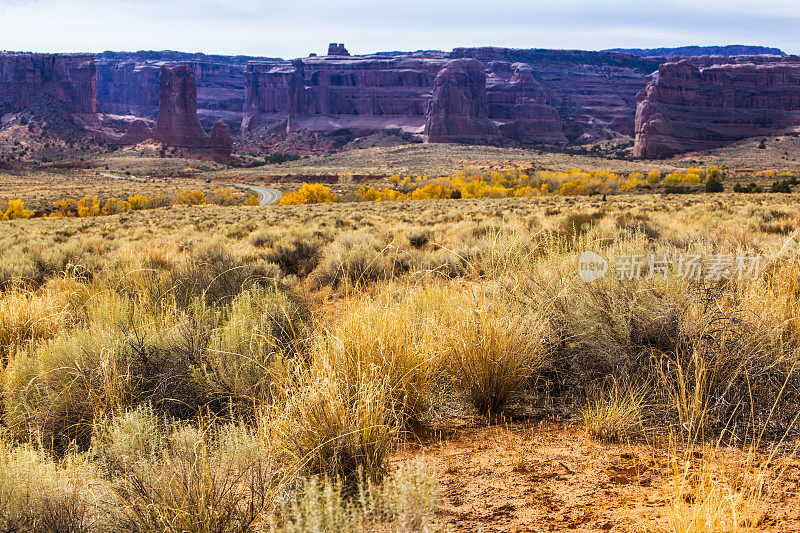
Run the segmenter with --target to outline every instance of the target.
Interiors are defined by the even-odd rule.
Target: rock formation
[[[159,79],[161,66],[188,65],[194,72],[197,85],[198,116],[204,128],[208,129],[218,120],[224,120],[234,132],[238,132],[241,123],[245,96],[245,68],[248,61],[256,60],[274,65],[284,64],[281,59],[195,54],[166,51],[157,52],[145,51],[132,53],[124,52],[105,52],[96,55],[97,75],[97,97],[99,106],[104,112],[122,115],[133,115],[145,118],[156,119],[158,111]]]
[[[139,62],[132,59],[122,59],[118,61],[113,61],[107,58],[96,59],[97,71],[97,97],[99,106],[102,112],[119,115],[133,115],[145,118],[155,119],[158,111],[158,94],[160,66]]]
[[[225,161],[229,159],[233,148],[233,144],[229,128],[227,124],[220,120],[213,125],[210,132],[206,150],[212,159],[220,161]]]
[[[165,144],[172,146],[198,150],[205,149],[207,144],[208,138],[200,123],[197,113],[197,91],[195,79],[192,70],[187,66],[180,66],[172,67],[162,66],[160,76],[159,105],[158,119],[154,133],[155,139]]]
[[[643,49],[639,48],[623,49],[615,49],[605,50],[608,52],[620,52],[642,57],[657,57],[662,58],[685,57],[713,55],[722,56],[771,55],[782,56],[786,55],[782,50],[775,48],[758,46],[738,45],[728,45],[724,46],[689,46],[670,48],[659,48]]]
[[[350,54],[345,47],[344,43],[330,43],[328,50],[328,56],[350,56]]]
[[[55,102],[65,114],[90,115],[96,113],[96,102],[95,67],[92,55],[80,54],[44,54],[0,52],[0,116],[9,113],[16,113],[34,108],[44,99],[51,105]]]
[[[489,74],[486,85],[488,108],[488,116],[492,117],[497,123],[504,138],[508,140],[529,144],[545,143],[550,144],[563,144],[567,142],[557,110],[550,104],[543,88],[533,77],[532,70],[528,65],[519,63],[513,65],[507,62],[495,61],[489,65]]]
[[[287,121],[289,131],[303,131],[327,133],[347,131],[348,135],[359,136],[381,131],[404,132],[408,134],[421,134],[425,124],[425,115],[436,75],[446,61],[441,55],[436,58],[404,53],[398,57],[369,56],[349,58],[343,57],[307,58],[277,67],[268,63],[250,62],[246,72],[246,91],[243,131],[252,131],[263,126]]]
[[[292,94],[292,85],[298,77],[298,72],[296,68],[290,65],[276,67],[268,63],[252,62],[247,65],[245,73],[245,84],[247,88],[241,130],[244,132],[251,131],[270,123],[287,120],[291,110]]]
[[[479,61],[487,73],[487,116],[500,128],[505,141],[522,143],[569,143],[594,130],[607,130],[633,136],[636,93],[645,87],[661,61],[618,53],[492,48],[462,48],[449,53],[431,52],[376,54],[371,56],[306,58],[281,64],[259,61],[250,62],[246,68],[243,132],[289,120],[293,131],[303,130],[327,134],[345,129],[356,135],[378,131],[398,131],[408,135],[422,135],[436,75],[453,59],[473,59]],[[292,98],[291,84],[298,86],[296,100]],[[505,72],[498,70],[500,64],[507,65]]]
[[[141,143],[149,139],[153,138],[153,131],[146,121],[140,119],[134,121],[129,127],[126,132],[117,142],[118,144],[125,145],[133,145]]]
[[[212,159],[223,162],[229,160],[232,149],[232,141],[229,128],[223,121],[217,121],[213,126],[209,135],[203,130],[197,114],[197,92],[195,79],[192,70],[187,66],[162,66],[160,76],[159,105],[158,120],[154,128],[150,128],[144,120],[135,120],[124,135],[105,134],[105,141],[121,145],[136,144],[152,139],[169,146],[183,149],[193,156]]]
[[[269,148],[291,138],[313,137],[323,149],[337,149],[350,140],[375,133],[398,135],[407,139],[462,142],[497,142],[513,144],[558,144],[591,141],[605,136],[636,135],[635,152],[642,157],[661,157],[687,150],[708,148],[743,138],[784,131],[798,126],[798,73],[800,58],[782,55],[781,50],[756,47],[719,47],[593,52],[589,51],[492,48],[458,48],[450,52],[381,53],[351,57],[343,45],[333,42],[326,56],[292,60],[163,52],[106,52],[94,56],[78,54],[0,53],[0,119],[7,125],[22,111],[40,114],[53,132],[63,128],[81,134],[84,130],[115,143],[136,144],[150,138],[209,157],[224,159],[230,151],[230,131],[241,131]],[[688,62],[648,56],[712,52],[719,55],[691,57]],[[763,55],[728,57],[739,53],[757,53]]]
[[[447,142],[488,143],[495,142],[500,139],[500,132],[496,124],[488,118],[488,108],[486,94],[486,75],[483,66],[478,60],[453,60],[439,72],[434,81],[433,93],[427,109],[425,132],[430,142]]]
[[[660,158],[686,151],[711,149],[741,139],[781,132],[791,129],[800,129],[800,58],[790,56],[770,62],[714,64],[701,68],[692,60],[683,60],[662,65],[656,78],[637,96],[635,156],[647,158]],[[715,63],[701,57],[701,63]]]
[[[564,134],[569,142],[573,142],[593,130],[606,130],[632,136],[637,93],[646,86],[652,73],[657,69],[662,60],[650,58],[640,58],[620,53],[561,50],[489,48],[456,48],[449,56],[455,58],[475,58],[487,66],[496,60],[528,66],[531,76],[539,82],[546,93],[551,106],[558,110]]]

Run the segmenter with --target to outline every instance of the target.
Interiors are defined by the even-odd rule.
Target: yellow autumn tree
[[[185,205],[202,205],[206,204],[206,196],[202,191],[189,189],[184,189],[179,191],[176,197],[177,203]]]
[[[76,209],[78,217],[89,217],[98,216],[100,213],[100,204],[98,198],[95,196],[87,196],[78,201]]]
[[[107,215],[112,215],[126,212],[130,210],[131,206],[129,202],[124,200],[119,200],[114,197],[109,197],[106,201],[102,209],[102,214]]]
[[[55,210],[48,215],[50,217],[64,217],[75,216],[73,209],[76,200],[69,198],[57,201],[55,204]]]
[[[209,195],[208,202],[217,205],[226,206],[235,205],[241,201],[237,198],[236,190],[232,187],[221,187],[216,189]]]
[[[25,209],[23,200],[10,200],[8,206],[8,207],[3,214],[4,220],[27,219],[31,218],[35,212]]]
[[[150,208],[153,202],[150,198],[144,195],[140,194],[135,194],[128,197],[128,202],[130,209],[136,211]]]
[[[332,193],[329,187],[319,184],[305,184],[297,191],[285,194],[281,199],[279,203],[283,205],[313,204],[318,203],[327,203],[336,202],[338,199],[336,195]]]

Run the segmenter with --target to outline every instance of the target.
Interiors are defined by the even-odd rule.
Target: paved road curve
[[[260,199],[259,206],[265,206],[270,205],[277,202],[282,197],[282,193],[276,190],[260,186],[235,183],[235,186],[249,189],[259,195]]]

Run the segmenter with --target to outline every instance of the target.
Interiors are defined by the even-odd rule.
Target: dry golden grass
[[[732,531],[758,523],[757,511],[770,499],[757,477],[743,483],[717,474],[714,460],[686,467],[684,455],[702,445],[718,451],[792,446],[799,433],[796,421],[800,358],[796,195],[721,195],[510,198],[257,207],[175,206],[97,218],[0,222],[0,337],[4,440],[0,461],[17,465],[20,455],[37,453],[44,480],[1,478],[13,504],[0,517],[12,530],[48,505],[74,530],[89,519],[92,530],[256,531],[383,528],[410,531],[428,528],[436,499],[432,474],[397,473],[389,460],[402,442],[413,444],[417,434],[466,419],[482,424],[525,418],[581,417],[591,438],[659,447],[674,439],[675,491],[659,527],[672,531]],[[757,277],[717,284],[693,283],[677,277],[583,283],[577,277],[577,256],[587,248],[614,260],[629,253],[761,253],[763,270]],[[86,496],[65,497],[60,489],[82,476],[112,503],[101,510]],[[517,459],[516,474],[547,466]],[[46,499],[30,501],[21,498],[33,485]]]
[[[796,171],[800,170],[800,164],[797,160],[797,152],[800,147],[800,137],[796,134],[765,137],[765,149],[759,149],[761,138],[755,138],[738,141],[727,146],[703,152],[692,152],[671,158],[669,162],[678,166],[697,165],[723,165],[733,170],[755,171],[769,169],[786,169]]]
[[[159,178],[146,179],[147,174],[142,175],[132,174],[136,179],[122,173],[97,169],[89,170],[42,170],[34,172],[22,172],[0,171],[0,204],[15,199],[22,199],[27,207],[36,210],[51,209],[58,201],[70,198],[76,201],[86,196],[96,196],[102,200],[112,197],[124,199],[136,194],[142,194],[149,197],[174,196],[179,190],[187,188],[197,189],[209,193],[217,188],[220,184],[208,184],[192,179],[174,178],[174,173],[166,182]],[[117,175],[126,179],[117,179],[101,175],[105,172]]]
[[[645,162],[554,153],[533,149],[520,149],[442,144],[409,144],[400,146],[367,148],[326,155],[314,155],[294,161],[248,169],[234,169],[211,172],[206,176],[224,178],[235,175],[250,179],[257,179],[270,176],[315,175],[337,176],[343,174],[388,176],[393,174],[434,176],[452,174],[454,170],[473,167],[480,171],[505,169],[510,167],[543,168],[559,171],[567,171],[573,168],[589,168],[620,172],[647,171],[654,168],[669,172],[677,167],[673,163]]]

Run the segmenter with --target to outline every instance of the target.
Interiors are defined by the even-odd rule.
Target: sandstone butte
[[[123,136],[105,134],[105,141],[118,144],[137,144],[151,138],[166,145],[183,149],[192,155],[224,162],[230,158],[232,143],[229,128],[223,121],[217,121],[213,126],[209,135],[204,131],[197,114],[197,90],[194,74],[188,66],[161,66],[160,80],[158,121],[153,129],[143,120],[135,120]]]
[[[163,52],[106,52],[97,55],[0,53],[0,115],[6,123],[13,114],[36,107],[56,108],[87,129],[118,143],[133,144],[150,138],[209,157],[224,159],[232,143],[227,130],[255,136],[274,133],[325,136],[347,140],[377,132],[391,132],[411,139],[448,142],[524,144],[528,145],[578,143],[617,134],[635,137],[635,155],[650,158],[721,145],[741,138],[799,128],[798,103],[800,57],[776,55],[774,50],[755,56],[649,57],[645,50],[638,53],[496,48],[458,48],[450,52],[383,53],[350,57],[344,45],[332,43],[329,55],[292,60]],[[753,51],[732,47],[731,52]]]

